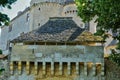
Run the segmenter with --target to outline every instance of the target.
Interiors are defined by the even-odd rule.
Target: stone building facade
[[[58,80],[104,80],[104,53],[103,51],[104,47],[102,46],[103,40],[100,36],[95,36],[91,33],[82,28],[80,28],[72,18],[73,17],[51,17],[45,24],[38,28],[27,33],[21,35],[11,41],[11,45],[10,58],[10,71],[11,77],[10,75],[9,80]]]
[[[10,72],[9,79],[7,80],[104,80],[104,60],[103,55],[104,57],[103,46],[100,44],[103,42],[101,37],[92,35],[96,30],[96,23],[94,23],[94,20],[90,21],[90,26],[88,31],[85,30],[86,24],[82,22],[82,21],[77,14],[77,8],[73,0],[31,0],[30,7],[26,8],[23,12],[18,12],[18,14],[11,22],[9,26],[3,26],[0,41],[0,47],[3,51],[3,53],[9,54],[9,64],[8,64],[10,67],[8,73]]]
[[[8,50],[9,42],[19,36],[24,33],[26,33],[33,30],[38,28],[45,24],[49,19],[49,17],[73,17],[73,19],[78,26],[82,28],[85,28],[85,24],[82,21],[77,15],[77,8],[73,0],[31,0],[30,7],[27,8],[23,11],[18,12],[18,15],[12,20],[11,21],[10,25],[8,26],[4,26],[0,29],[2,30],[0,40],[0,48],[4,51]],[[96,23],[95,24],[93,19],[90,23],[90,26],[89,31],[93,33],[96,31],[96,27],[95,29]]]

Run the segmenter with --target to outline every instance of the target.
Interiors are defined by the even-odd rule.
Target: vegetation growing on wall
[[[113,50],[112,49],[112,54],[110,54],[109,59],[117,63],[119,67],[120,65],[120,53],[118,53]]]
[[[2,68],[1,70],[0,68],[0,74],[4,71],[6,70]]]

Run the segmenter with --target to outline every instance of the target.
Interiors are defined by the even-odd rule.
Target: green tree
[[[8,7],[6,8],[11,9],[11,5],[16,1],[18,0],[0,0],[0,6],[1,8],[5,8]],[[8,25],[9,21],[10,20],[8,16],[0,11],[0,26],[6,24],[4,25]]]
[[[111,30],[112,32],[118,34],[112,38],[119,40],[117,49],[120,49],[120,0],[75,0],[78,10],[78,14],[82,19],[84,22],[88,22],[93,19],[93,17],[97,16],[96,17],[96,22],[98,23],[97,26],[97,31],[96,35],[100,35],[104,37],[102,38],[106,38],[108,36],[104,33],[106,33]]]

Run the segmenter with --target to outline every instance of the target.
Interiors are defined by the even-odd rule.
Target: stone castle
[[[7,45],[8,46],[10,41],[14,39],[24,33],[26,33],[33,30],[38,28],[39,27],[43,25],[48,21],[50,17],[72,17],[75,22],[79,27],[84,28],[85,26],[85,25],[79,17],[78,15],[77,17],[77,8],[73,0],[31,0],[30,7],[27,8],[23,11],[18,12],[18,15],[13,19],[12,19],[10,24],[8,28],[8,26],[4,26],[0,29],[2,30],[1,34],[0,43],[0,48],[4,51],[8,50],[8,49]],[[94,23],[94,19],[93,21],[91,21],[89,25],[90,25],[89,30],[90,32],[94,33],[96,30],[96,23]]]
[[[23,12],[18,12],[18,14],[11,22],[9,26],[4,26],[2,27],[2,31],[0,43],[0,47],[4,52],[4,53],[8,54],[9,66],[9,70],[10,74],[8,80],[105,80],[104,77],[104,54],[103,39],[99,36],[95,36],[91,33],[95,33],[96,29],[96,23],[94,23],[94,19],[89,23],[89,27],[86,31],[85,28],[88,24],[83,23],[81,19],[77,15],[77,8],[73,0],[31,0],[30,7],[26,8]]]

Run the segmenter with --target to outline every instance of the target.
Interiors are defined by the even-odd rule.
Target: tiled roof
[[[82,38],[81,37],[87,37],[82,34],[82,36],[80,37],[79,38],[80,34],[85,30],[81,28],[71,19],[73,18],[69,17],[65,18],[67,17],[56,17],[54,18],[50,18],[50,20],[45,24],[37,29],[22,35],[11,41],[14,42],[21,42],[34,41],[49,42],[64,42],[79,41],[84,41],[80,39]],[[93,38],[97,41],[99,39],[95,39],[98,37]],[[92,37],[94,36],[90,33],[90,34]],[[95,40],[91,40],[89,41],[93,41]],[[100,39],[99,41],[101,41]]]
[[[97,41],[95,42],[99,41],[103,41],[103,38],[99,36],[94,36],[91,32],[87,31],[85,31],[81,33],[75,40],[76,41]]]

